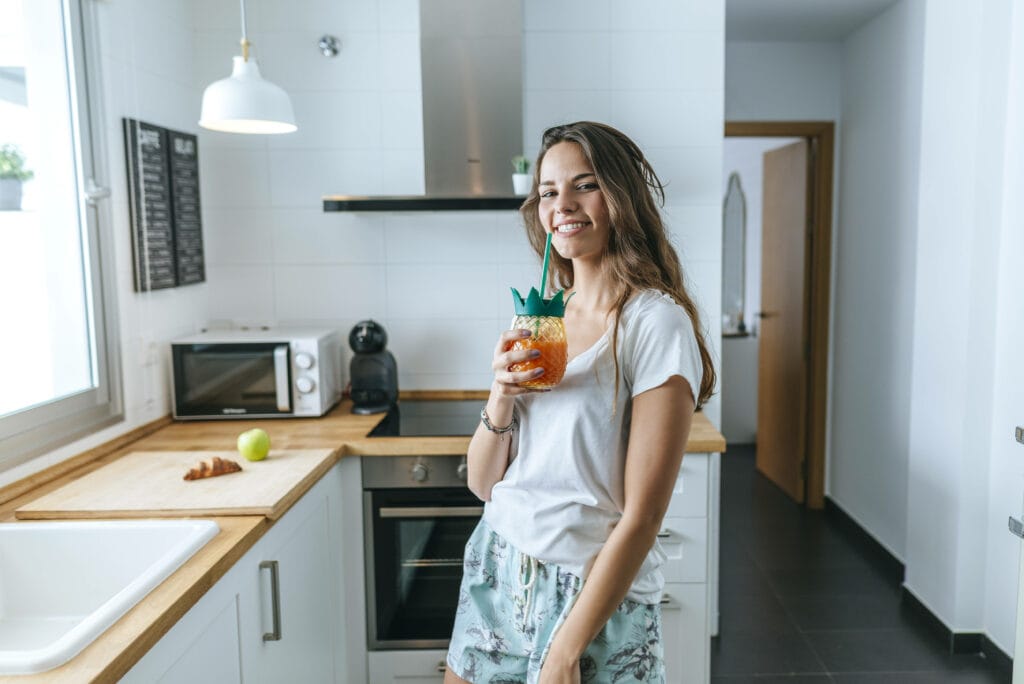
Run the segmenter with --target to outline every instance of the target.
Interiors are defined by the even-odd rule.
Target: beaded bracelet
[[[506,427],[495,427],[490,421],[486,411],[486,404],[481,410],[480,417],[483,424],[486,429],[491,432],[498,435],[500,439],[504,434],[509,432],[518,426],[518,419],[514,413],[513,413],[511,422]]]

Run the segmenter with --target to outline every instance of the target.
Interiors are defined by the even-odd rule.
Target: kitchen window
[[[117,359],[112,250],[105,242],[102,227],[109,224],[104,189],[96,185],[102,177],[98,107],[101,100],[94,73],[99,56],[89,48],[92,28],[90,0],[0,0],[0,322],[0,471],[120,419],[120,377]]]

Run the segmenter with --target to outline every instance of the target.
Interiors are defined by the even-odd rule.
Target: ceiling
[[[730,41],[773,41],[828,42],[840,41],[894,4],[898,0],[726,0],[726,39]]]

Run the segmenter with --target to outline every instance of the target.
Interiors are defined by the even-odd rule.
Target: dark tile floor
[[[1010,682],[1010,673],[980,655],[951,655],[945,651],[942,637],[928,628],[916,613],[901,604],[900,584],[890,559],[884,559],[831,516],[796,505],[754,469],[754,447],[731,446],[722,459],[720,614],[719,636],[712,640],[711,682],[721,684],[788,682],[796,684],[927,684],[948,682],[960,684],[1001,684]]]

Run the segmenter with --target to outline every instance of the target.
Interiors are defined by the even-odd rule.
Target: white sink
[[[57,667],[75,656],[218,533],[217,523],[206,520],[129,520],[121,521],[81,521],[0,523],[0,674],[32,674]]]

